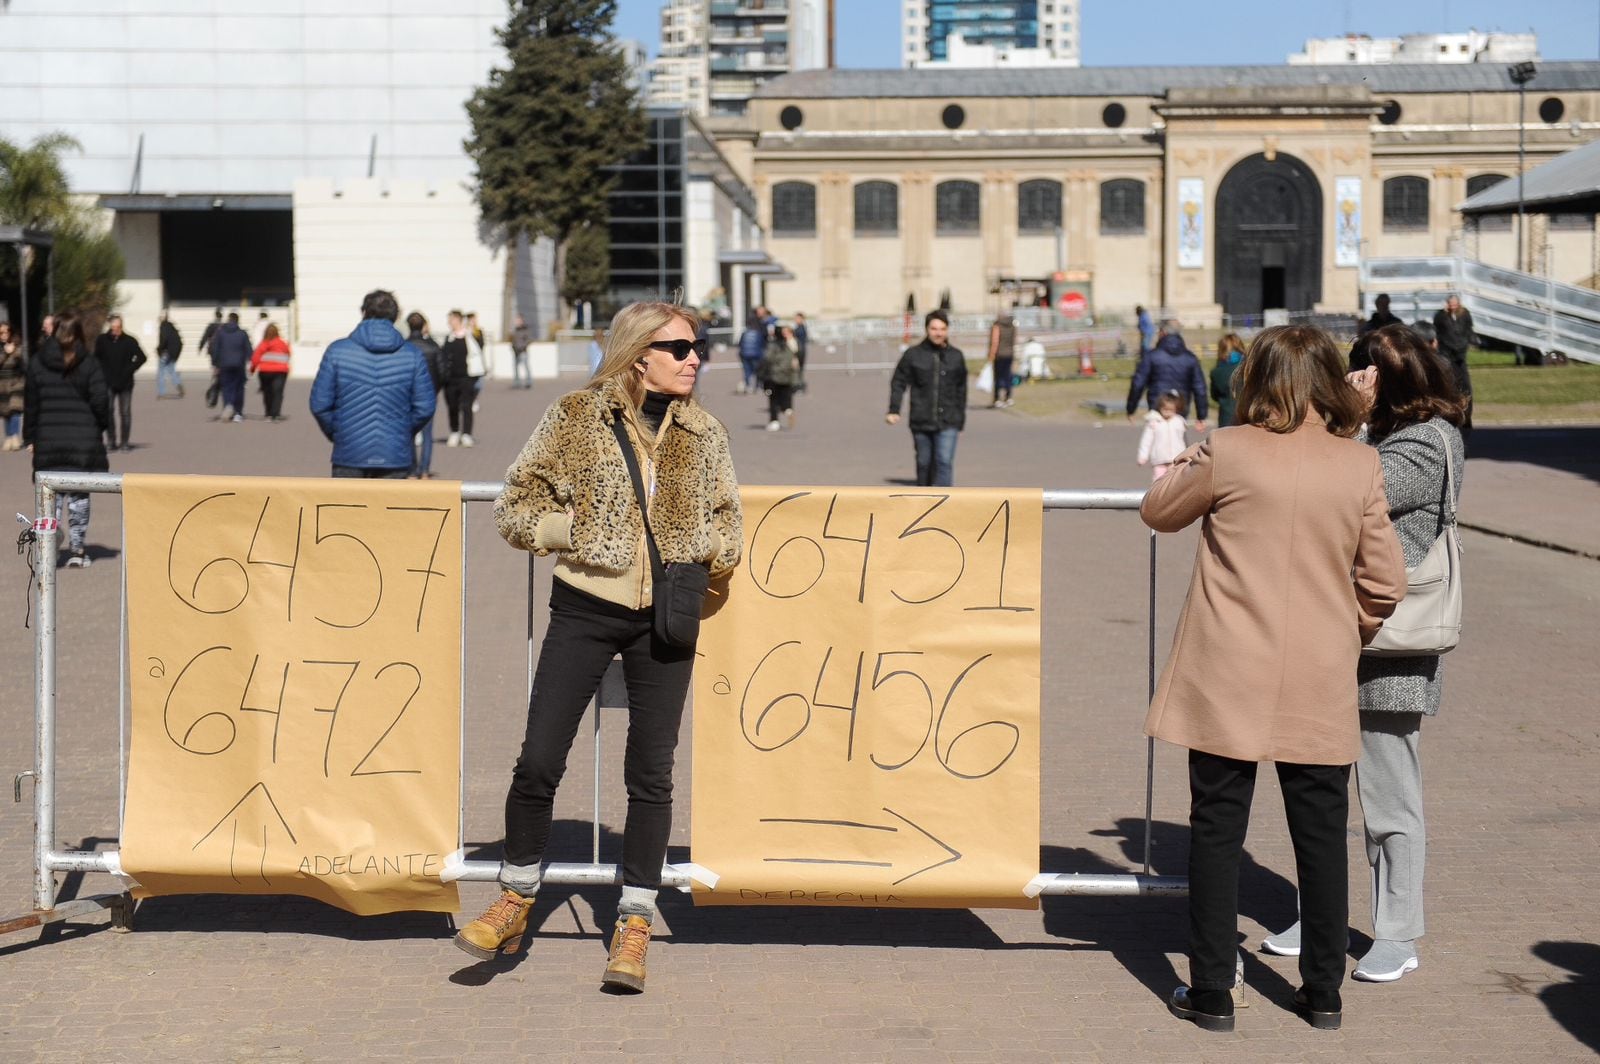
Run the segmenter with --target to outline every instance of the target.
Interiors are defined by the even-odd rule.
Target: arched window
[[[814,235],[816,228],[816,194],[814,186],[807,182],[787,181],[774,185],[772,197],[772,230],[775,235]]]
[[[1104,234],[1132,234],[1145,232],[1145,185],[1143,181],[1123,178],[1103,182],[1100,187],[1100,231]]]
[[[936,232],[943,234],[976,232],[980,226],[980,191],[977,183],[963,180],[952,180],[939,183],[936,189]]]
[[[1512,224],[1512,217],[1509,213],[1480,215],[1476,217],[1476,225],[1479,232],[1498,231],[1508,231]],[[1484,173],[1467,178],[1466,191],[1469,198],[1507,179],[1507,175],[1495,173]]]
[[[892,234],[898,232],[898,188],[894,183],[885,181],[868,181],[857,184],[854,189],[854,231],[858,234]]]
[[[1062,183],[1048,179],[1035,179],[1021,183],[1018,190],[1019,231],[1026,233],[1054,232],[1062,223]]]
[[[1388,178],[1383,184],[1383,228],[1385,232],[1426,231],[1429,225],[1429,183],[1426,178],[1411,176]]]

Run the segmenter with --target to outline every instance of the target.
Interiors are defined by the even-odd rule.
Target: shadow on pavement
[[[1468,449],[1469,458],[1475,460],[1525,463],[1582,476],[1593,481],[1600,481],[1600,426],[1508,427],[1478,426],[1473,429]]]
[[[1533,946],[1533,953],[1538,958],[1573,973],[1566,981],[1552,984],[1539,992],[1539,998],[1554,1019],[1578,1041],[1592,1051],[1600,1053],[1600,946],[1594,943],[1543,941]]]

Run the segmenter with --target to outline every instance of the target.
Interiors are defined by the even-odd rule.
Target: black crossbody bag
[[[703,605],[709,584],[709,570],[705,565],[693,562],[681,562],[667,566],[663,562],[650,526],[646,493],[637,460],[621,418],[613,417],[612,426],[629,472],[639,504],[653,580],[653,626],[655,634],[665,643],[678,647],[693,647],[697,641]]]

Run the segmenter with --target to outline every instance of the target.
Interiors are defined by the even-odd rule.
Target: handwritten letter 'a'
[[[456,483],[400,484],[382,481],[131,476],[124,478],[132,722],[121,863],[145,893],[300,894],[364,915],[404,910],[455,911],[456,889],[439,878],[448,858],[459,847],[462,503]]]
[[[695,673],[692,856],[710,875],[695,884],[696,903],[1032,908],[1024,891],[1039,863],[1039,680],[1042,497],[1039,491],[1010,490],[778,488],[745,488],[746,563],[710,600]]]

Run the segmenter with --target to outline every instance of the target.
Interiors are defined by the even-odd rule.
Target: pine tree
[[[508,66],[491,71],[488,85],[477,90],[466,105],[472,132],[464,146],[476,164],[476,193],[483,220],[511,244],[520,236],[555,240],[562,291],[566,291],[567,242],[586,226],[603,226],[612,179],[602,172],[644,145],[644,122],[634,91],[629,87],[627,64],[609,34],[616,6],[614,0],[508,0],[509,18],[497,34],[507,54]]]

